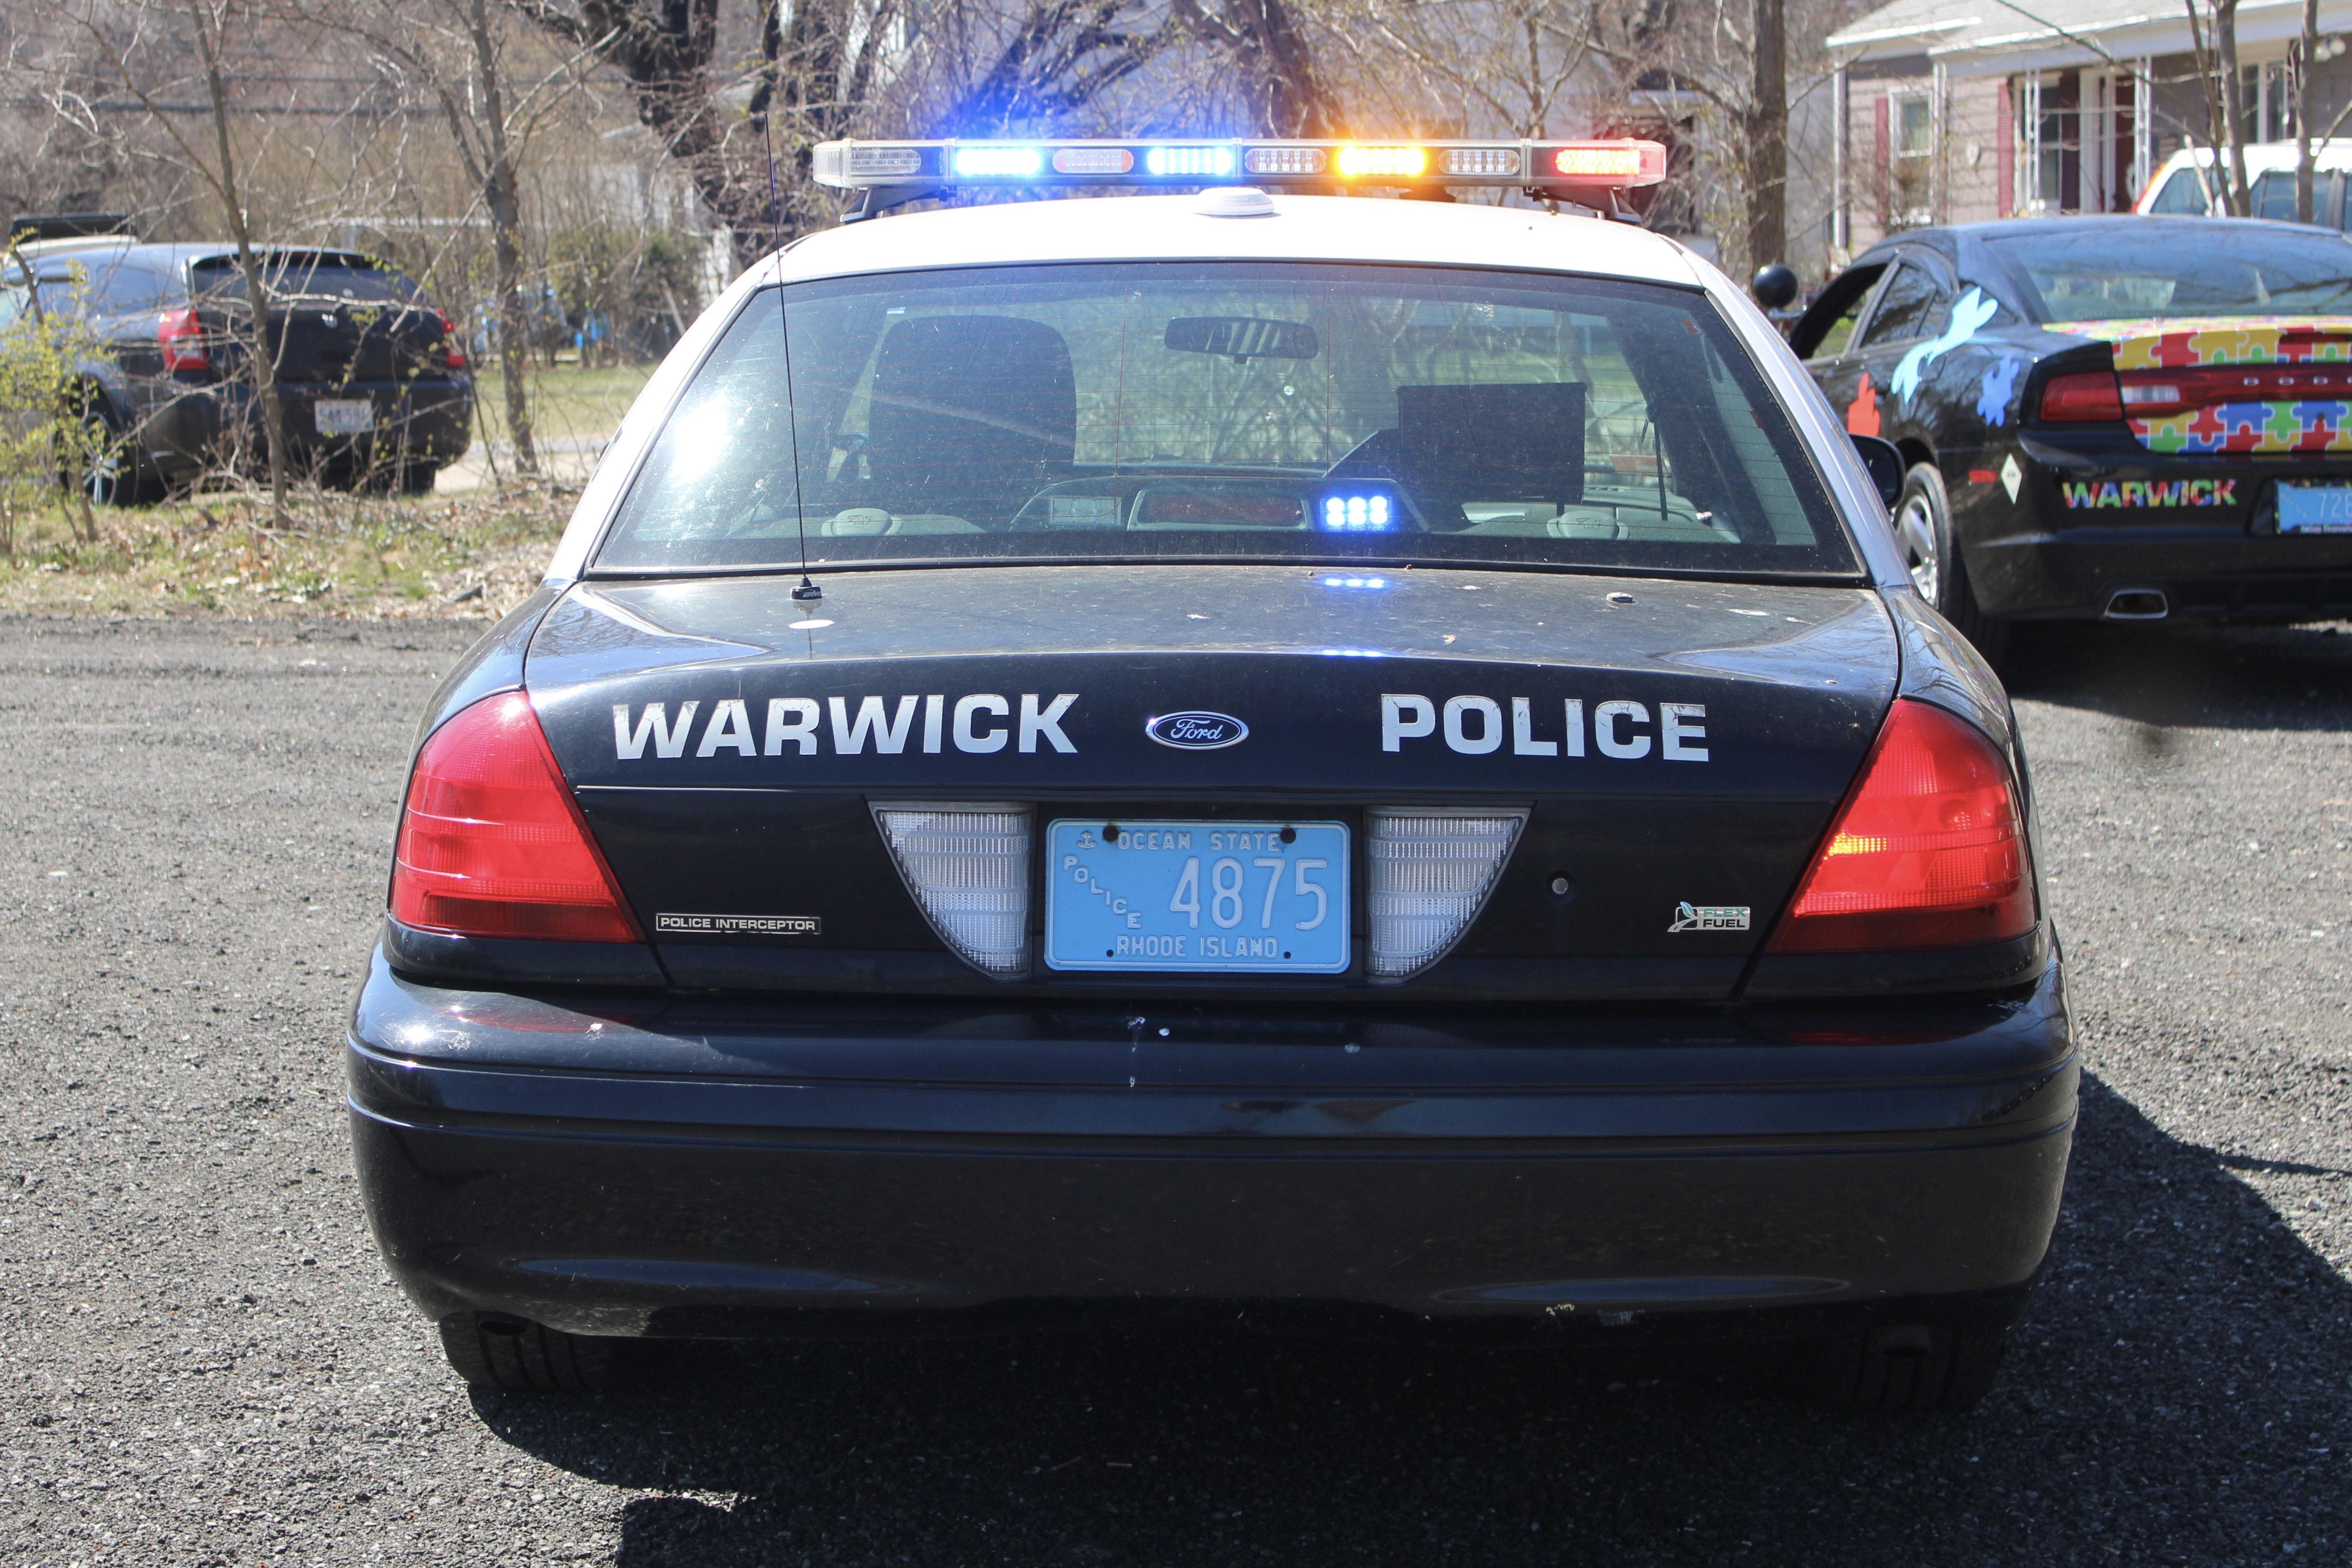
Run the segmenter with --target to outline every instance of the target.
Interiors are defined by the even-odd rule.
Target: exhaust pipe
[[[2159,590],[2124,588],[2112,591],[2104,609],[2102,618],[2112,621],[2154,621],[2167,618],[2169,607],[2166,595]]]

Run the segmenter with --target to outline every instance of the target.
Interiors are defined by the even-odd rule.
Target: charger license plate
[[[341,435],[367,433],[373,428],[374,412],[372,401],[365,399],[319,399],[313,405],[317,430],[322,435]]]
[[[2277,522],[2280,533],[2352,533],[2352,485],[2282,480],[2276,486]]]
[[[1326,822],[1117,820],[1093,818],[1053,820],[1047,837],[1046,963],[1061,971],[1339,973],[1350,966],[1348,828]]]

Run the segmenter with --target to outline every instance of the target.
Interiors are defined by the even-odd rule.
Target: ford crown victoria
[[[1521,1337],[1749,1336],[1787,1342],[1822,1399],[1852,1408],[1948,1408],[1981,1394],[2050,1241],[2076,1111],[2076,1073],[2054,939],[2035,884],[2030,776],[2000,684],[1912,586],[1866,463],[1768,322],[1719,273],[1665,238],[1573,211],[1301,194],[1298,184],[1512,184],[1576,199],[1612,153],[1638,175],[1655,148],[1200,146],[835,144],[817,165],[882,212],[917,194],[1071,168],[1204,190],[982,205],[857,223],[795,243],[740,279],[659,370],[602,462],[538,592],[473,649],[428,707],[412,764],[383,926],[347,1042],[356,1161],[388,1266],[473,1382],[523,1390],[599,1386],[627,1339],[960,1331],[1178,1311],[1228,1323]]]

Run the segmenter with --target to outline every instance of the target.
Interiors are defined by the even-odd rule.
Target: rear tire
[[[400,494],[410,496],[428,495],[434,492],[440,465],[430,461],[410,460],[402,463],[397,470],[396,488]]]
[[[593,1393],[614,1386],[615,1341],[572,1334],[503,1314],[463,1312],[443,1320],[438,1326],[445,1354],[449,1363],[470,1385],[517,1393]]]
[[[94,509],[111,509],[133,506],[150,498],[134,444],[125,438],[109,405],[99,393],[86,392],[77,395],[70,417],[77,433],[70,451],[59,454],[67,460],[60,466],[67,481],[80,488]]]
[[[1893,515],[1897,542],[1916,590],[1950,621],[1990,663],[2000,660],[2008,642],[2009,622],[1987,616],[1979,609],[1950,528],[1948,496],[1939,470],[1929,463],[1911,467]]]
[[[2007,1325],[1967,1324],[1901,1324],[1857,1330],[1816,1345],[1807,1370],[1809,1400],[1824,1408],[1848,1413],[1894,1415],[1968,1410],[1979,1402],[1994,1384],[2006,1350]]]

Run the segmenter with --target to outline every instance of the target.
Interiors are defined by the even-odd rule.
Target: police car
[[[658,370],[590,483],[540,590],[472,650],[430,704],[412,763],[383,926],[347,1042],[357,1167],[387,1264],[469,1381],[514,1390],[598,1387],[626,1339],[962,1330],[1186,1310],[1223,1323],[1599,1339],[1744,1335],[1787,1342],[1825,1401],[1876,1410],[1962,1406],[1984,1392],[2053,1231],[2078,1092],[2055,941],[2036,888],[2029,775],[2001,687],[1912,587],[1866,462],[1767,321],[1721,275],[1671,241],[1595,215],[1664,168],[1654,143],[831,143],[816,169],[863,196],[854,224],[794,243],[738,280]],[[879,217],[918,195],[1020,185],[1109,193]],[[1543,206],[1356,198],[1479,185],[1532,191]]]

